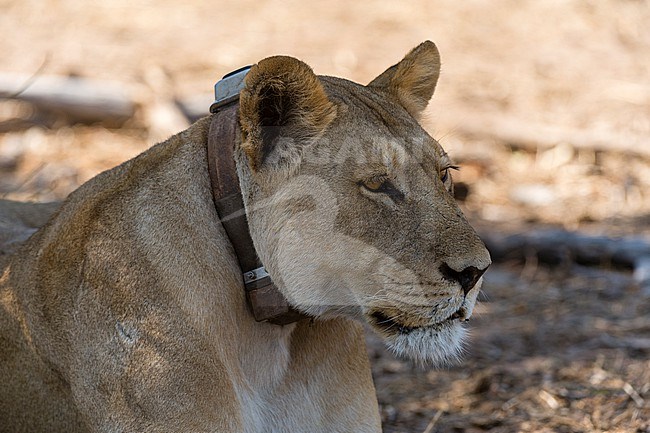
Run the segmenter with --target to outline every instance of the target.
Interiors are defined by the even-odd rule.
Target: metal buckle
[[[266,271],[263,266],[256,269],[249,271],[243,273],[244,281],[246,287],[252,289],[269,284],[267,282],[262,280],[268,279],[270,282],[270,275]]]
[[[283,325],[293,322],[302,318],[301,314],[291,308],[287,301],[275,285],[263,266],[262,267],[243,273],[246,292],[249,305],[256,321],[267,321],[274,324]]]
[[[215,113],[221,107],[237,100],[240,92],[244,86],[244,79],[251,67],[250,65],[236,70],[225,75],[214,86],[215,96],[215,100],[210,107],[210,112]]]

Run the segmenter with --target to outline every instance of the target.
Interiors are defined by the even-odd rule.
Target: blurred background
[[[463,364],[436,371],[422,371],[392,357],[370,335],[369,348],[386,432],[597,432],[650,432],[650,19],[649,0],[431,0],[359,2],[245,1],[97,0],[0,0],[0,198],[41,201],[61,200],[83,182],[181,130],[207,111],[214,82],[227,72],[274,54],[289,54],[309,63],[318,74],[340,76],[365,84],[426,38],[438,44],[443,63],[442,74],[423,124],[459,165],[457,197],[467,215],[485,238],[497,264],[487,273],[482,304],[470,328],[473,334]]]

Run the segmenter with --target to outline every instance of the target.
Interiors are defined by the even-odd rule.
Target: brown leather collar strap
[[[238,137],[238,102],[220,108],[213,115],[208,137],[207,153],[208,167],[215,206],[224,228],[233,246],[241,268],[248,304],[256,321],[266,321],[274,324],[285,325],[308,317],[292,308],[266,272],[256,253],[250,234],[235,165],[234,154],[235,143]]]

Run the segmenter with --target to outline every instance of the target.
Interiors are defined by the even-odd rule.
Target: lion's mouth
[[[391,332],[396,331],[401,334],[407,334],[417,329],[432,328],[440,327],[451,324],[455,320],[469,321],[468,315],[466,309],[461,306],[458,310],[445,319],[439,322],[425,325],[411,326],[400,323],[393,318],[386,315],[380,311],[375,311],[370,315],[374,320],[374,324],[386,331]]]

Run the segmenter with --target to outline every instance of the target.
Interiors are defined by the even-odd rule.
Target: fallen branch
[[[495,260],[525,259],[530,252],[535,252],[541,262],[549,264],[558,264],[565,261],[572,261],[580,264],[591,265],[608,264],[616,266],[632,268],[639,259],[650,256],[650,242],[639,237],[619,238],[611,238],[603,236],[590,236],[578,233],[561,230],[537,230],[527,233],[521,233],[503,236],[499,235],[486,234],[482,236]]]
[[[8,254],[12,252],[39,228],[43,226],[54,212],[60,207],[60,203],[56,202],[46,203],[25,203],[0,199],[0,256],[4,254]]]
[[[470,138],[491,139],[524,149],[532,150],[552,148],[560,144],[568,144],[577,149],[587,149],[595,151],[620,152],[650,158],[650,136],[630,133],[573,128],[554,125],[537,123],[514,117],[482,112],[460,112],[450,111],[439,116],[446,124],[455,124],[454,131],[459,134]]]
[[[484,233],[482,237],[488,248],[494,261],[506,261],[513,260],[524,261],[534,258],[540,262],[550,265],[559,265],[573,262],[584,265],[600,265],[626,268],[635,270],[635,279],[645,284],[650,282],[650,273],[646,271],[650,261],[650,241],[640,237],[612,238],[601,236],[590,236],[583,234],[561,230],[536,230],[531,232],[506,235]]]
[[[192,123],[209,114],[209,108],[214,100],[214,96],[212,93],[206,94],[196,96],[177,100],[176,103],[179,108],[188,120]]]
[[[38,111],[67,117],[71,122],[80,123],[94,123],[99,122],[116,126],[120,126],[135,114],[135,104],[124,86],[114,82],[98,81],[75,77],[51,76],[41,76],[37,78],[28,86],[22,89],[24,83],[30,79],[26,76],[9,74],[0,74],[0,98],[22,100],[31,103]]]

